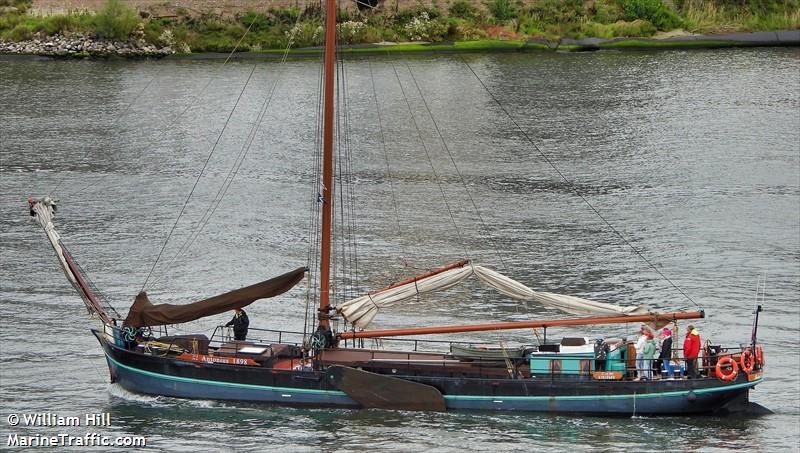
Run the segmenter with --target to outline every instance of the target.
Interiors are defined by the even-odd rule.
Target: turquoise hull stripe
[[[571,401],[594,400],[603,399],[610,400],[670,397],[685,396],[692,392],[699,394],[721,392],[754,386],[764,380],[762,378],[755,381],[727,386],[685,391],[659,392],[655,393],[612,395],[596,395],[574,396],[473,396],[451,395],[442,395],[447,400],[488,400],[531,401],[543,401],[552,400]]]
[[[267,386],[227,382],[213,381],[191,378],[166,375],[152,372],[131,367],[123,364],[106,355],[107,359],[112,362],[117,366],[130,371],[154,378],[164,379],[173,381],[227,387],[242,388],[256,390],[282,392],[290,392],[312,394],[319,394],[335,396],[347,396],[344,392],[338,391],[334,391],[307,389],[291,388]]]
[[[740,384],[686,391],[677,391],[639,394],[607,395],[563,396],[479,396],[465,395],[443,395],[445,400],[497,400],[520,401],[541,401],[554,400],[573,401],[605,399],[609,400],[651,398],[685,396],[692,392],[699,394],[722,392],[752,387],[762,382],[763,378],[754,381]],[[174,381],[219,386],[281,392],[290,392],[347,397],[346,393],[339,391],[320,390],[265,386],[260,385],[213,381],[191,378],[172,376],[152,372],[131,367],[123,364],[106,355],[107,359],[123,369],[150,377]]]

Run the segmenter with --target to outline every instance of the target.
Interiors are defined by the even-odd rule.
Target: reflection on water
[[[56,220],[67,245],[95,282],[123,313],[143,282],[254,64],[254,73],[165,255],[171,257],[205,212],[235,160],[274,81],[278,87],[253,146],[221,206],[186,257],[156,268],[157,283],[148,288],[153,301],[181,303],[248,284],[306,263],[308,216],[311,189],[318,67],[312,61],[231,63],[182,61],[138,62],[16,61],[0,63],[0,247],[0,343],[0,392],[4,409],[72,414],[107,411],[114,421],[109,433],[146,435],[154,451],[241,450],[422,451],[572,450],[577,451],[661,450],[724,451],[746,445],[765,451],[797,449],[800,390],[797,385],[800,276],[800,93],[797,77],[800,61],[796,48],[678,52],[427,56],[404,59],[352,59],[346,65],[362,285],[375,288],[419,270],[468,256],[537,288],[625,304],[644,304],[657,309],[696,308],[642,261],[595,215],[525,139],[527,134],[619,232],[708,312],[701,336],[732,345],[747,339],[757,277],[767,275],[767,298],[760,331],[771,368],[752,398],[777,413],[763,419],[566,417],[531,414],[457,413],[436,414],[289,408],[133,395],[108,382],[108,372],[78,300],[65,282],[39,230],[27,218],[25,198],[54,191],[62,201]],[[564,316],[553,311],[511,301],[475,284],[380,313],[379,326],[432,325]],[[303,288],[249,309],[252,322],[268,328],[302,329]],[[551,335],[632,336],[635,326],[591,327],[582,330],[554,329]],[[467,61],[525,132],[518,131],[463,63]],[[422,143],[428,150],[463,240],[453,228]],[[187,323],[185,331],[210,331],[223,317]],[[377,124],[370,69],[375,75],[384,131]],[[458,165],[456,170],[439,140],[422,96]],[[529,332],[512,332],[507,340],[530,342]],[[385,137],[392,179],[387,178],[381,131]],[[499,334],[475,334],[476,341],[499,341]],[[481,213],[479,221],[459,173]],[[400,218],[394,216],[392,188]]]

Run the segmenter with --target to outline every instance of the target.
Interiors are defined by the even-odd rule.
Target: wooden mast
[[[370,338],[404,336],[427,334],[437,334],[482,331],[505,330],[532,328],[543,328],[557,326],[606,324],[615,324],[635,322],[670,321],[688,319],[695,319],[704,318],[705,314],[702,310],[698,312],[688,312],[654,313],[643,315],[599,317],[552,320],[524,321],[452,326],[423,327],[417,328],[380,330],[353,332],[355,331],[344,332],[339,335],[340,339]]]
[[[330,285],[330,273],[332,230],[333,174],[334,115],[335,50],[336,40],[336,0],[326,0],[325,41],[324,66],[324,99],[323,128],[323,163],[321,197],[323,204],[322,208],[320,266],[320,291],[319,326],[329,327]]]

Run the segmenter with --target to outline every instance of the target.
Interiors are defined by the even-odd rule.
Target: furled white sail
[[[48,196],[38,199],[29,198],[28,202],[31,214],[44,230],[50,243],[57,255],[60,265],[68,280],[77,291],[90,313],[97,314],[105,324],[109,325],[113,322],[105,309],[109,308],[111,315],[118,316],[111,306],[104,307],[90,286],[87,279],[78,268],[68,251],[63,245],[59,234],[55,228],[53,221],[57,200]]]
[[[626,307],[594,301],[578,297],[553,293],[535,291],[523,284],[493,270],[480,266],[473,266],[474,273],[478,279],[502,293],[512,298],[536,302],[549,307],[556,308],[568,313],[576,315],[597,316],[632,315],[648,314],[647,310],[640,306],[630,306]]]
[[[337,311],[343,315],[347,321],[360,328],[365,328],[374,318],[380,309],[415,297],[420,294],[447,289],[473,275],[485,284],[512,298],[536,302],[546,306],[553,307],[574,315],[604,316],[647,314],[647,310],[640,306],[619,306],[566,295],[535,291],[523,284],[493,270],[480,266],[468,264],[462,267],[451,269],[401,285],[359,297],[346,302],[337,307]]]
[[[359,327],[364,328],[372,321],[379,309],[416,297],[415,295],[447,289],[457,284],[472,274],[472,269],[468,266],[452,269],[408,283],[356,298],[339,305],[337,309],[348,321]]]
[[[61,238],[54,225],[53,220],[54,212],[58,201],[48,196],[46,196],[41,199],[36,200],[30,199],[29,202],[31,214],[44,230],[50,242],[58,257],[61,266],[69,282],[74,285],[78,284],[76,277],[70,270],[61,247]]]

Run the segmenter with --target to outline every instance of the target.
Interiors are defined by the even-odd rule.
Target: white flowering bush
[[[320,25],[315,29],[312,37],[314,41],[315,42],[322,43],[324,36],[324,28]]]
[[[440,39],[445,33],[447,29],[445,25],[436,20],[431,20],[429,14],[424,11],[404,25],[403,30],[410,41],[430,41]]]
[[[298,23],[285,33],[287,40],[290,41],[293,47],[303,47],[321,44],[324,37],[321,31],[323,28],[315,23]]]
[[[363,39],[367,29],[367,24],[359,21],[348,21],[337,24],[337,32],[339,41],[346,44],[350,44],[363,42]]]
[[[289,41],[290,43],[294,41],[297,35],[302,32],[302,25],[298,24],[296,24],[290,29],[286,31],[285,30],[285,35]]]
[[[171,30],[166,28],[161,34],[158,39],[159,43],[164,46],[173,47],[175,46],[175,39]]]

